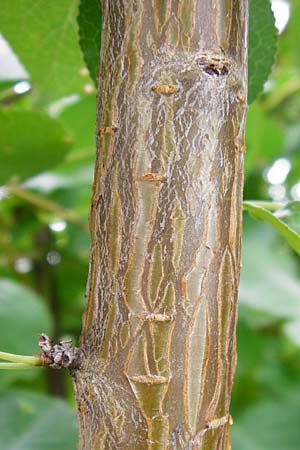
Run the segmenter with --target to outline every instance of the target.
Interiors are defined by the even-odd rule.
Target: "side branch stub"
[[[39,334],[39,340],[38,344],[41,349],[41,353],[40,355],[41,361],[41,365],[45,366],[49,366],[53,368],[58,369],[66,368],[72,371],[79,368],[80,364],[80,353],[79,349],[74,346],[71,340],[59,342],[58,344],[54,344],[54,343],[50,337],[43,333]]]

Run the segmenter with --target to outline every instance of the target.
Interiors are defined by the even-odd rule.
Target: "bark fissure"
[[[82,363],[75,376],[75,387],[79,413],[80,449],[145,449],[153,450],[176,449],[229,450],[229,406],[235,362],[235,333],[240,259],[241,209],[243,173],[245,99],[247,86],[246,42],[247,34],[247,0],[119,0],[114,2],[102,0],[103,30],[99,85],[97,131],[97,152],[90,222],[92,241],[86,308],[81,339]]]

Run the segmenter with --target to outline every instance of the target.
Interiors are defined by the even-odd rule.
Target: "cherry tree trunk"
[[[97,151],[90,219],[91,241],[91,259],[81,342],[82,365],[74,377],[80,429],[79,450],[178,450],[182,449],[227,450],[231,448],[229,433],[231,419],[229,410],[236,355],[237,290],[239,282],[245,115],[247,90],[247,31],[248,9],[247,0],[102,0],[103,26],[97,116]]]

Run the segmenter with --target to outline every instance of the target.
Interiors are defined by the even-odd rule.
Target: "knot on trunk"
[[[74,346],[71,340],[66,341],[62,341],[56,344],[55,345],[53,341],[50,337],[43,333],[39,334],[39,340],[38,344],[41,349],[41,357],[42,365],[51,367],[57,369],[66,368],[71,370],[78,369],[80,360],[79,349]]]

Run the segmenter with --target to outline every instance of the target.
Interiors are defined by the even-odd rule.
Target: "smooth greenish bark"
[[[237,312],[237,291],[239,282],[245,114],[247,90],[247,0],[102,0],[103,24],[97,119],[97,152],[90,222],[92,240],[90,269],[81,341],[82,365],[74,377],[79,419],[81,450],[104,449],[177,450],[181,449],[230,450],[229,426],[231,421],[229,406],[236,359],[235,336]]]

